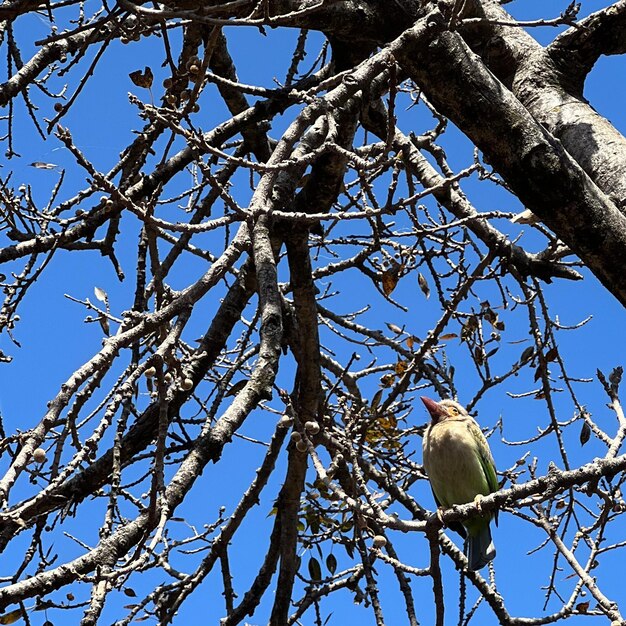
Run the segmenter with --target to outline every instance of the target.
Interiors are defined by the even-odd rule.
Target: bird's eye
[[[450,407],[450,413],[455,416],[459,414],[459,412],[457,408],[455,407]]]

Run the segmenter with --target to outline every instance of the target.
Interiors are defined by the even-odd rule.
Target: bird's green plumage
[[[487,442],[477,423],[459,404],[451,400],[447,400],[437,403],[427,398],[422,398],[433,418],[425,433],[423,444],[424,466],[429,478],[437,504],[445,508],[474,501],[477,496],[486,496],[498,489],[495,464]],[[471,569],[479,569],[495,556],[495,549],[492,544],[489,526],[490,521],[494,516],[491,512],[466,519],[463,523],[468,535],[468,555]],[[458,524],[453,529],[458,531]]]

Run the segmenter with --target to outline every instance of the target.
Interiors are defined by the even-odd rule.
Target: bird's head
[[[431,417],[433,423],[437,423],[449,419],[453,420],[467,417],[468,413],[460,404],[453,400],[447,399],[437,402],[427,397],[420,397],[426,407]]]

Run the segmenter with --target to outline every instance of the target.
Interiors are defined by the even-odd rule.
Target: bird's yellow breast
[[[489,487],[481,462],[478,444],[469,427],[471,418],[464,419],[447,420],[431,425],[426,431],[423,443],[423,456],[424,466],[434,492],[443,507],[449,507],[455,504],[462,504],[473,501],[478,494],[489,495]]]

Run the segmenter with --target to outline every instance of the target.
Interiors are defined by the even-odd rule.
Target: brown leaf
[[[382,286],[384,294],[388,296],[393,292],[398,283],[399,278],[399,274],[397,270],[387,270],[382,273]]]
[[[609,382],[613,391],[617,393],[620,384],[622,379],[623,373],[623,367],[619,366],[614,368],[609,376]]]
[[[406,361],[398,360],[395,365],[395,373],[400,376],[401,375],[406,371],[408,366],[408,362]]]
[[[482,347],[479,346],[475,348],[474,353],[475,360],[478,365],[483,365],[483,364],[485,360],[485,355],[484,351]]]
[[[402,444],[400,442],[393,440],[389,440],[382,443],[383,448],[384,448],[388,450],[394,450],[400,448]]]
[[[396,417],[392,414],[388,414],[387,416],[378,418],[378,422],[381,428],[386,431],[390,430],[394,430],[397,426],[397,421]]]
[[[556,347],[552,347],[545,355],[545,357],[546,361],[550,362],[551,361],[555,361],[558,355],[558,352]]]
[[[447,333],[440,336],[439,339],[443,341],[453,339],[458,337],[458,335],[454,333]]]
[[[587,601],[586,602],[582,602],[577,604],[575,608],[577,612],[583,613],[587,613],[588,610],[591,602]]]
[[[387,388],[392,386],[394,384],[395,380],[395,375],[393,374],[386,374],[381,377],[380,381],[383,388]]]
[[[479,323],[478,319],[476,315],[471,315],[466,321],[462,328],[461,335],[461,340],[466,340],[471,337],[474,332],[478,327]]]
[[[498,315],[490,308],[486,308],[483,313],[484,319],[492,325],[495,325],[498,319]]]
[[[366,431],[365,439],[367,443],[373,444],[380,440],[383,435],[379,428],[371,428]]]
[[[131,80],[136,86],[148,89],[150,89],[152,85],[153,79],[153,75],[152,71],[150,67],[146,66],[143,72],[141,70],[137,70],[130,73],[129,76]]]
[[[17,609],[10,612],[0,616],[0,624],[5,625],[13,624],[22,617],[22,609]]]

